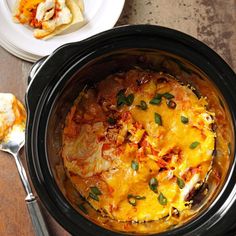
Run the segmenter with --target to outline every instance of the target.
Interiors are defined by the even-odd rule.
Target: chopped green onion
[[[128,196],[128,200],[130,198],[135,198],[137,200],[143,200],[147,198],[144,196],[135,195],[131,194],[128,194],[127,198]]]
[[[80,210],[84,212],[86,214],[88,214],[88,211],[87,210],[83,204],[79,204],[78,206]]]
[[[159,94],[156,94],[155,98],[160,99],[162,98],[163,94],[157,93]]]
[[[128,202],[133,206],[136,206],[136,199],[134,198],[128,198]]]
[[[107,120],[110,125],[115,125],[116,124],[116,120],[114,118],[110,117],[107,119]]]
[[[138,195],[133,197],[137,200],[145,200],[147,198],[144,196],[140,196]]]
[[[126,103],[128,106],[132,105],[132,104],[134,100],[134,94],[129,94],[126,98]]]
[[[161,126],[162,124],[162,120],[160,114],[159,114],[155,112],[154,115],[155,123]]]
[[[160,104],[162,99],[161,98],[157,98],[155,96],[152,100],[151,99],[149,103],[153,105],[159,105]]]
[[[189,149],[195,149],[200,143],[198,141],[194,141],[196,142],[191,143],[189,147],[191,148]]]
[[[187,124],[189,121],[189,119],[187,117],[183,116],[181,116],[181,121],[183,124]]]
[[[145,196],[141,196],[137,195],[128,194],[127,199],[128,197],[128,201],[131,205],[136,206],[136,202],[137,204],[136,200],[143,200],[147,198]]]
[[[147,110],[148,107],[146,102],[142,100],[141,99],[140,103],[141,104],[136,106],[143,110]]]
[[[124,92],[126,90],[120,90],[117,95],[117,107],[119,107],[126,104],[126,98]]]
[[[176,107],[176,103],[174,101],[170,100],[167,101],[167,106],[172,109],[175,109]]]
[[[165,93],[161,95],[167,99],[171,99],[174,98],[174,95],[173,95],[169,93]]]
[[[153,192],[157,192],[158,181],[157,180],[155,177],[152,177],[149,182],[149,186],[150,188]]]
[[[99,197],[95,194],[91,192],[89,193],[89,197],[93,199],[94,200],[99,201]]]
[[[167,199],[161,192],[158,197],[158,200],[161,205],[166,205],[167,203]]]
[[[125,92],[125,89],[121,89],[117,94],[117,97],[121,95],[123,96]]]
[[[126,104],[127,105],[129,106],[132,105],[132,104],[134,100],[134,94],[129,94],[126,98],[125,94],[125,90],[123,89],[121,90],[117,93],[117,107],[119,107]]]
[[[96,195],[102,195],[102,193],[95,185],[94,187],[90,187],[92,193]]]
[[[131,168],[136,171],[139,169],[139,163],[137,161],[133,160],[132,160],[131,164]]]
[[[180,189],[183,189],[185,185],[185,181],[184,183],[183,179],[177,177],[177,183]]]

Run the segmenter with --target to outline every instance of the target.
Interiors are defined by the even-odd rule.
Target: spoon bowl
[[[18,152],[24,146],[25,140],[25,129],[23,125],[14,125],[12,128],[12,129],[7,136],[3,141],[0,141],[0,150],[6,152],[7,152],[13,155],[13,154]]]

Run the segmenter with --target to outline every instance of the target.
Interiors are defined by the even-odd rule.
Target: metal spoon
[[[25,142],[25,123],[22,125],[14,125],[4,140],[0,141],[0,150],[4,151],[9,153],[14,157],[19,174],[27,195],[25,199],[31,219],[32,221],[36,236],[49,236],[49,232],[48,231],[44,220],[41,212],[36,198],[33,194],[24,168],[20,159],[19,152],[20,150],[23,146]]]

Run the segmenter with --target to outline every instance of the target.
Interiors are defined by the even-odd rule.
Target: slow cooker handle
[[[45,60],[46,60],[47,57],[48,56],[44,57],[36,61],[31,68],[29,72],[28,79],[28,86],[34,77],[36,73]]]
[[[71,43],[63,45],[57,49],[50,55],[42,58],[35,63],[32,67],[29,73],[28,80],[29,84],[26,92],[25,99],[28,115],[34,114],[35,111],[38,105],[38,103],[43,93],[54,79],[60,78],[60,72],[69,66],[74,57],[81,54],[85,49],[85,42],[81,41],[79,42]]]

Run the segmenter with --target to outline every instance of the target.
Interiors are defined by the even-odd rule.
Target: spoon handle
[[[34,230],[36,236],[47,236],[51,235],[49,233],[43,217],[40,209],[38,203],[37,199],[33,198],[35,199],[29,200],[26,199],[26,201],[29,213],[30,213],[31,220],[33,224]]]
[[[20,158],[19,153],[18,151],[17,153],[13,153],[13,154],[16,164],[21,180],[27,195],[25,199],[34,229],[35,233],[36,236],[47,236],[51,235],[49,233],[43,217],[40,209],[37,200],[33,194],[27,177],[26,172]]]
[[[33,194],[27,177],[26,172],[20,158],[19,153],[18,151],[17,153],[13,153],[13,154],[20,177],[22,183],[26,192],[27,196],[28,197],[25,197],[30,199]]]

